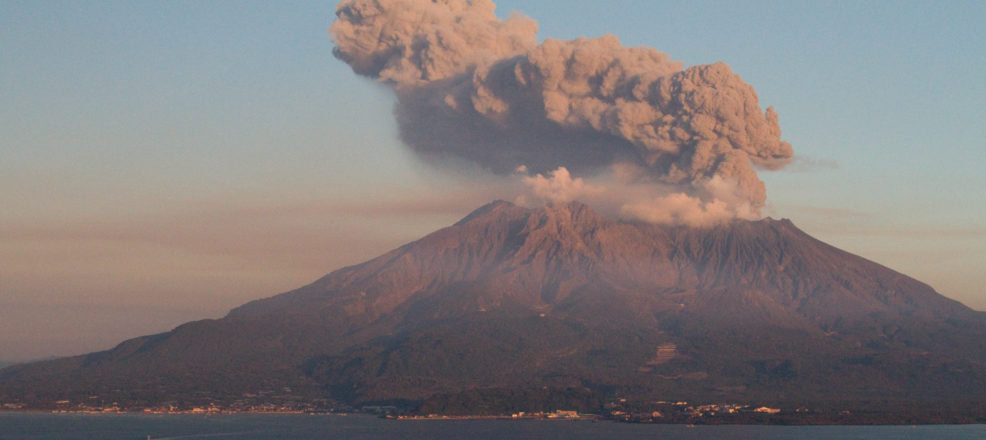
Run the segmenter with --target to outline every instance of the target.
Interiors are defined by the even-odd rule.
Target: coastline
[[[608,422],[620,424],[671,425],[686,426],[889,426],[986,425],[986,419],[963,419],[937,420],[930,418],[896,422],[873,415],[866,417],[850,417],[840,420],[828,418],[792,417],[783,415],[759,419],[697,418],[661,418],[643,421],[611,418],[595,415],[587,417],[551,417],[535,416],[515,417],[511,415],[434,415],[424,416],[384,415],[361,412],[344,413],[340,412],[270,411],[213,411],[209,412],[195,411],[81,411],[24,409],[26,410],[0,410],[0,416],[21,414],[42,415],[64,415],[87,416],[114,415],[151,416],[207,416],[264,415],[278,416],[283,415],[302,415],[371,418],[400,421],[500,421],[591,422]]]

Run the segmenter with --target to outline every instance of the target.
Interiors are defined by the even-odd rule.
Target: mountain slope
[[[921,282],[813,239],[786,220],[736,221],[705,229],[609,221],[578,202],[528,210],[500,200],[482,207],[454,225],[364,263],[336,271],[305,287],[233,309],[224,319],[190,322],[168,333],[129,340],[110,351],[27,366],[15,366],[0,372],[0,396],[32,396],[38,400],[120,391],[152,403],[187,392],[234,394],[279,386],[352,401],[425,398],[432,394],[478,387],[582,386],[625,393],[747,397],[784,395],[817,398],[855,398],[974,395],[986,391],[986,325],[982,314],[944,297]]]
[[[578,309],[571,297],[589,298],[597,294],[637,299],[650,304],[653,313],[676,310],[750,324],[759,322],[829,331],[836,323],[859,320],[865,317],[943,319],[950,317],[972,318],[978,313],[942,296],[923,283],[813,239],[786,220],[738,221],[708,229],[678,228],[608,221],[578,202],[532,210],[497,201],[474,212],[460,222],[361,265],[339,270],[302,289],[246,304],[230,312],[229,319],[285,313],[317,314],[351,331],[395,313],[403,323],[452,316],[463,312],[517,307],[558,311]]]

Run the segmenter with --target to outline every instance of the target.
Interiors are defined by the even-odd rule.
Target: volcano
[[[45,403],[100,395],[149,405],[196,393],[220,398],[269,389],[291,388],[293,393],[326,397],[350,403],[424,399],[437,394],[481,388],[580,387],[618,395],[703,399],[973,399],[986,394],[986,315],[940,295],[924,283],[814,239],[787,220],[734,221],[703,228],[611,221],[578,202],[529,209],[499,200],[478,209],[457,223],[364,263],[336,270],[306,287],[236,307],[223,319],[189,322],[166,333],[131,339],[108,351],[13,367],[0,371],[0,399]]]

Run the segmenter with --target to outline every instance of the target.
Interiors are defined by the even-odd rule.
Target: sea
[[[523,420],[403,420],[383,419],[367,415],[240,414],[222,415],[81,414],[45,413],[0,413],[0,439],[89,439],[112,440],[177,439],[365,439],[412,440],[435,439],[449,440],[518,439],[611,439],[615,440],[658,439],[810,439],[870,440],[875,439],[986,439],[986,425],[854,426],[703,426],[632,424],[608,422]]]

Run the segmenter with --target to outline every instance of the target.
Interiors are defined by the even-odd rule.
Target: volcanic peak
[[[388,334],[405,325],[478,311],[507,310],[547,311],[589,321],[620,304],[633,304],[634,310],[611,311],[609,319],[623,316],[635,324],[656,325],[665,320],[691,314],[712,324],[762,325],[830,331],[840,323],[913,316],[928,319],[976,314],[969,309],[936,293],[929,286],[877,264],[817,241],[786,220],[733,221],[712,227],[697,228],[610,221],[580,202],[558,203],[531,210],[503,201],[495,201],[474,211],[459,222],[360,265],[340,269],[301,289],[247,304],[231,311],[229,318],[268,315],[274,313],[317,314],[354,323],[346,331],[373,324],[384,326]]]

